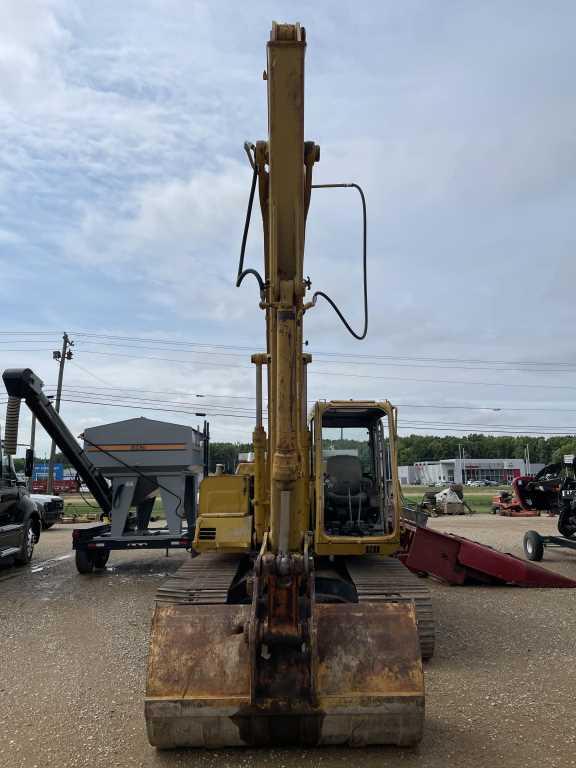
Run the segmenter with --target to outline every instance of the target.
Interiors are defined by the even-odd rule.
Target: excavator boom
[[[324,472],[320,438],[313,452],[306,414],[306,369],[311,357],[303,353],[303,317],[310,305],[303,301],[310,282],[303,278],[305,228],[312,187],[312,170],[320,155],[319,146],[304,140],[304,83],[305,29],[298,24],[274,24],[267,48],[268,139],[250,148],[251,161],[258,183],[264,230],[265,279],[252,270],[239,271],[238,284],[250,273],[258,278],[266,321],[267,351],[253,356],[257,374],[254,487],[251,493],[248,475],[204,479],[200,491],[200,510],[194,547],[202,552],[159,592],[153,621],[145,707],[149,739],[156,747],[215,747],[285,744],[412,744],[421,739],[424,713],[423,677],[414,602],[379,590],[380,572],[364,568],[358,590],[344,562],[326,571],[316,546],[321,544],[324,553],[391,552],[398,542],[398,514],[386,518],[393,494],[381,462],[374,470],[369,522],[361,521],[361,503],[367,492],[354,490],[354,505],[360,499],[353,527],[363,530],[336,542],[333,532],[348,529],[338,521],[346,511],[346,496],[328,493],[336,521],[318,531]],[[366,420],[373,445],[391,411],[389,404],[363,403],[359,409],[348,400],[317,412],[334,425],[343,411],[346,425]],[[268,436],[262,424],[262,369],[266,366],[268,382]],[[347,486],[348,508],[352,519],[351,486]],[[316,596],[317,583],[326,587],[319,602]],[[321,494],[315,496],[311,465]],[[364,544],[364,531],[370,529],[372,538]]]

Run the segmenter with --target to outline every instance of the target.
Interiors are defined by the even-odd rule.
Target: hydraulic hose
[[[244,227],[236,283],[236,287],[240,287],[244,279],[248,275],[253,275],[256,279],[259,285],[260,293],[262,298],[264,297],[265,289],[264,281],[259,273],[253,268],[244,269],[244,262],[246,246],[249,229],[258,174],[258,167],[252,157],[254,146],[246,142],[244,146],[246,152],[253,170],[252,180]]]
[[[325,293],[321,291],[315,292],[312,297],[312,305],[315,305],[318,297],[322,297],[331,305],[346,328],[351,335],[358,340],[362,340],[366,337],[368,329],[368,302],[367,279],[367,221],[366,202],[364,193],[361,187],[355,183],[339,183],[337,184],[313,184],[312,188],[326,189],[339,188],[355,188],[359,193],[361,198],[363,217],[363,254],[362,258],[363,266],[363,292],[364,314],[364,324],[362,332],[358,333],[354,331],[335,302]]]

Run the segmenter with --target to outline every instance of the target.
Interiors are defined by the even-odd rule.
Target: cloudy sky
[[[316,363],[310,369],[310,397],[387,397],[400,406],[401,431],[460,434],[468,432],[576,433],[575,263],[576,131],[574,3],[536,0],[466,2],[421,0],[273,2],[166,0],[2,0],[0,7],[0,235],[1,367],[32,366],[52,392],[58,370],[52,356],[66,330],[75,342],[73,361],[67,366],[62,413],[76,433],[86,425],[140,415],[195,424],[208,412],[214,439],[248,439],[252,428],[253,378],[248,356],[263,347],[263,318],[251,280],[236,290],[234,281],[251,174],[241,143],[266,137],[265,46],[272,19],[301,22],[307,28],[306,137],[323,147],[316,182],[356,181],[364,187],[368,201],[370,330],[364,343],[352,340],[325,302],[306,315],[306,335]],[[352,191],[316,192],[309,213],[305,270],[316,289],[331,293],[357,328],[362,324],[359,202]],[[249,265],[261,266],[262,244],[257,217],[249,241]]]

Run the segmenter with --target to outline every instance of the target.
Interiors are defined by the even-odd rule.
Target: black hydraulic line
[[[363,340],[366,337],[368,328],[368,302],[367,279],[367,221],[366,202],[364,193],[361,187],[355,183],[336,183],[334,184],[313,184],[312,189],[354,188],[359,192],[361,198],[363,215],[363,287],[364,309],[364,324],[362,333],[356,333],[347,321],[339,308],[333,300],[326,294],[320,291],[315,292],[312,298],[312,304],[315,304],[317,297],[322,297],[331,305],[346,328],[353,337],[359,340]]]
[[[205,419],[204,423],[203,434],[203,477],[205,478],[209,476],[210,443],[210,435],[209,424]]]
[[[358,340],[362,340],[366,337],[368,329],[368,301],[367,278],[367,216],[365,195],[361,187],[355,183],[335,183],[331,184],[312,184],[310,189],[354,188],[359,192],[361,200],[363,216],[363,292],[364,314],[364,325],[361,333],[356,333],[350,325],[337,305],[332,298],[322,291],[315,292],[312,297],[312,304],[315,305],[317,298],[322,297],[330,304],[350,334]],[[253,275],[258,282],[262,299],[264,300],[265,292],[265,283],[260,274],[254,268],[244,269],[245,253],[258,175],[258,167],[252,156],[253,145],[245,143],[244,147],[249,159],[253,172],[252,180],[244,227],[236,283],[236,287],[239,287],[247,275]]]
[[[84,503],[88,506],[95,509],[99,509],[100,506],[92,504],[84,494],[81,489],[81,478],[77,472],[75,479],[76,484],[77,482],[78,488],[78,492]]]
[[[258,175],[258,167],[252,157],[251,152],[253,146],[246,142],[244,146],[246,152],[253,170],[252,180],[247,210],[246,214],[240,254],[236,283],[236,287],[240,287],[244,279],[248,275],[253,275],[256,279],[259,285],[261,296],[264,299],[265,288],[265,284],[260,274],[254,268],[244,269],[244,262],[247,239],[249,230],[255,192]]]
[[[52,404],[43,391],[43,382],[36,376],[32,370],[28,369],[9,369],[5,370],[2,377],[7,391],[10,397],[24,399],[28,407],[72,465],[88,487],[98,504],[104,512],[110,512],[112,508],[112,502],[111,491],[104,476],[90,461],[60,416],[56,413]]]

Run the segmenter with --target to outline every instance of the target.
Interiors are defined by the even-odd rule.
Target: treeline
[[[398,460],[400,465],[409,465],[419,461],[434,461],[459,457],[462,448],[466,458],[514,458],[523,459],[527,445],[531,462],[546,464],[561,460],[563,455],[576,453],[576,437],[540,437],[474,434],[463,436],[446,436],[412,435],[399,438],[399,455]]]
[[[576,454],[576,437],[561,437],[496,436],[481,434],[470,434],[465,436],[412,435],[399,438],[398,461],[399,465],[410,465],[420,461],[435,461],[445,459],[458,458],[462,448],[467,459],[484,458],[524,458],[526,445],[529,449],[531,462],[548,464],[562,459],[563,454]],[[223,464],[226,472],[234,472],[238,459],[238,454],[252,451],[252,443],[211,442],[210,447],[210,471],[214,473],[216,464]],[[350,440],[331,440],[330,445],[334,448],[357,448],[360,459],[366,459],[364,455],[367,451],[367,444]],[[61,454],[57,453],[55,463],[69,464]],[[17,471],[23,471],[23,458],[15,461]]]
[[[459,458],[461,448],[468,459],[484,458],[509,459],[515,458],[520,459],[524,458],[526,446],[528,446],[531,462],[546,464],[561,460],[564,454],[576,454],[576,436],[543,437],[473,434],[462,436],[410,435],[399,438],[398,453],[398,463],[405,466],[421,461],[435,461],[444,459]],[[237,461],[238,453],[252,451],[252,444],[228,443],[212,443],[210,449],[210,470],[214,471],[216,463],[224,464],[226,471],[234,471]],[[366,443],[344,440],[329,441],[332,447],[341,449],[353,447],[358,449],[358,455],[362,458],[367,449]]]
[[[399,438],[398,451],[398,464],[409,465],[421,461],[435,461],[444,459],[459,458],[461,448],[467,458],[523,459],[528,445],[531,462],[546,464],[561,460],[564,454],[576,454],[576,437],[567,437],[496,436],[481,434],[471,434],[464,436],[409,435]],[[214,471],[216,463],[224,464],[226,472],[234,472],[239,452],[248,452],[252,450],[251,444],[243,443],[212,443],[210,449],[210,471]],[[333,448],[357,448],[359,457],[363,460],[367,447],[366,443],[347,440],[328,441]]]
[[[217,464],[224,464],[224,471],[228,473],[234,473],[237,464],[239,453],[251,452],[253,449],[251,443],[240,443],[210,442],[210,452],[209,471],[214,472]]]
[[[223,464],[226,472],[233,473],[236,467],[239,453],[248,452],[252,451],[252,445],[248,443],[233,443],[211,442],[210,447],[210,454],[209,471],[214,472],[217,464]],[[71,468],[70,463],[63,454],[57,452],[55,456],[55,464],[63,464],[65,468]],[[17,472],[24,472],[24,458],[18,458],[13,461]],[[36,456],[36,463],[48,463],[48,457]]]

